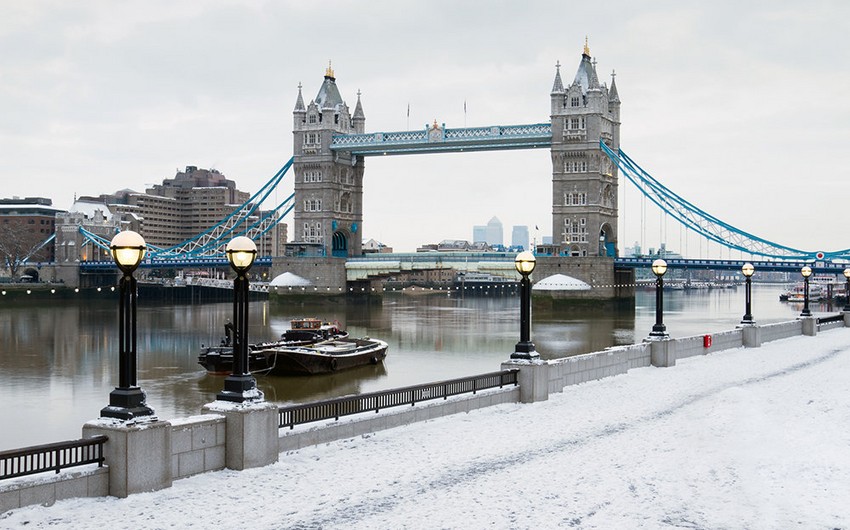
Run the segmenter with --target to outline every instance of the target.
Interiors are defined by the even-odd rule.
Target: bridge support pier
[[[520,403],[531,403],[548,400],[549,388],[549,366],[548,362],[540,360],[530,360],[516,359],[503,362],[501,365],[501,370],[519,369],[518,382],[520,390]]]

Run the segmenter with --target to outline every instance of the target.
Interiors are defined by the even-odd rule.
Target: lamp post
[[[813,316],[809,308],[809,278],[812,273],[812,269],[808,266],[804,266],[801,270],[801,274],[804,279],[804,306],[802,311],[800,315],[802,317],[808,317]]]
[[[742,272],[745,277],[745,313],[740,324],[754,324],[751,308],[751,279],[755,269],[751,263],[747,262],[742,267]]]
[[[257,255],[257,248],[255,244],[250,238],[243,236],[234,237],[226,246],[225,252],[232,268],[237,274],[234,284],[233,322],[234,326],[233,351],[233,372],[225,378],[224,389],[216,395],[218,400],[237,402],[241,403],[247,401],[262,401],[263,395],[256,387],[256,381],[250,373],[248,351],[248,330],[249,282],[246,274],[251,267]]]
[[[524,359],[529,360],[539,358],[539,354],[536,352],[534,344],[530,339],[530,317],[531,309],[530,305],[531,293],[531,289],[529,277],[536,265],[536,259],[533,253],[529,251],[525,251],[518,254],[515,259],[515,267],[522,277],[520,284],[520,295],[521,299],[520,316],[521,323],[520,340],[516,345],[515,352],[511,354],[510,359]]]
[[[657,259],[651,264],[652,271],[656,276],[656,321],[650,333],[650,337],[666,338],[668,335],[666,331],[666,327],[663,321],[663,276],[667,270],[667,264],[665,260],[661,259]]]
[[[845,312],[850,312],[850,268],[846,268],[843,270],[843,274],[846,278],[845,293],[846,298],[845,302],[845,306],[843,310]]]
[[[146,250],[146,244],[141,235],[132,231],[124,231],[117,234],[111,241],[110,250],[114,260],[123,274],[119,284],[119,385],[110,394],[109,405],[101,410],[101,417],[115,418],[125,420],[154,415],[154,411],[146,405],[146,394],[137,386],[136,361],[137,349],[136,318],[137,308],[137,283],[132,274],[143,260]]]

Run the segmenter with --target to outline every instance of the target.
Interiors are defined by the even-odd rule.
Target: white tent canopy
[[[591,290],[591,286],[587,283],[578,279],[562,274],[555,274],[544,279],[533,285],[532,290],[545,291],[578,291]]]
[[[270,282],[270,286],[281,286],[285,287],[292,286],[306,286],[311,285],[310,281],[295,274],[290,272],[286,272],[276,277]]]

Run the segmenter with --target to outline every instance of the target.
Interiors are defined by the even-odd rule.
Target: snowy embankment
[[[797,337],[750,349],[735,349],[683,360],[672,368],[640,368],[627,374],[569,387],[542,403],[502,405],[284,454],[276,465],[240,472],[213,472],[175,482],[173,488],[126,498],[72,499],[47,507],[26,507],[0,516],[2,528],[209,528],[558,528],[850,528],[850,495],[850,327],[810,337]]]

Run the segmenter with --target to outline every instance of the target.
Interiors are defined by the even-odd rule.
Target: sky
[[[300,82],[307,102],[317,94],[328,61],[332,61],[338,87],[352,109],[360,89],[368,132],[419,129],[436,120],[450,127],[548,122],[551,89],[558,60],[566,83],[576,72],[586,36],[602,82],[615,70],[622,107],[621,148],[670,189],[720,219],[760,237],[802,250],[836,250],[850,247],[845,229],[850,179],[841,154],[850,139],[850,52],[844,39],[850,28],[850,4],[840,1],[613,1],[580,3],[559,1],[327,1],[322,3],[254,0],[83,2],[0,0],[0,176],[3,196],[48,196],[61,208],[70,208],[75,195],[97,195],[127,188],[142,191],[188,165],[218,169],[245,191],[256,192],[292,155],[292,112]],[[404,252],[441,239],[472,239],[472,227],[498,216],[509,238],[511,225],[539,226],[538,239],[551,233],[551,163],[547,149],[525,151],[402,156],[366,159],[363,234]],[[693,257],[719,257],[719,249],[703,248],[622,180],[620,195],[620,251],[637,241],[646,249],[662,242]],[[280,201],[292,191],[289,178],[276,195]]]
[[[0,528],[101,529],[108,520],[109,528],[145,529],[211,527],[268,529],[481,528],[522,528],[631,529],[686,528],[705,529],[850,528],[850,462],[848,458],[850,406],[846,374],[850,368],[850,328],[838,328],[813,337],[799,336],[753,348],[739,348],[686,359],[669,368],[639,368],[622,375],[568,387],[543,402],[495,406],[281,454],[277,464],[249,470],[212,472],[176,481],[171,488],[127,497],[62,500],[50,507],[32,506],[0,514]]]

